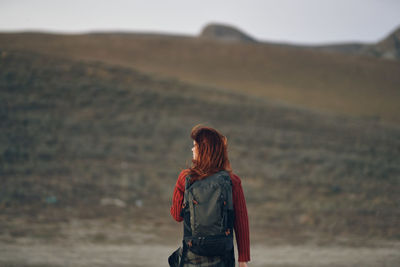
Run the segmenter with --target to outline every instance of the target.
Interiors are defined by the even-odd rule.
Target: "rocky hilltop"
[[[399,27],[391,33],[387,37],[376,43],[369,44],[365,43],[347,43],[331,44],[312,46],[305,46],[289,44],[275,44],[275,45],[294,48],[330,52],[336,52],[355,55],[366,55],[384,59],[399,60],[400,58],[400,27]],[[204,27],[199,36],[199,38],[227,42],[258,43],[273,44],[269,42],[261,42],[235,27],[228,25],[211,23]]]
[[[383,58],[388,59],[395,59],[399,60],[400,58],[400,27],[397,28],[397,29],[384,39],[376,44],[368,48],[367,52],[370,54]]]
[[[366,55],[381,58],[395,60],[400,60],[400,27],[399,27],[391,33],[387,37],[376,43],[369,44],[363,43],[348,43],[327,45],[303,47],[299,46],[296,48],[303,48],[320,51],[334,52],[338,52],[346,54],[361,55]]]
[[[234,42],[257,42],[256,40],[235,27],[230,26],[221,24],[209,24],[205,27],[204,27],[199,37],[201,38],[217,40],[221,41]]]

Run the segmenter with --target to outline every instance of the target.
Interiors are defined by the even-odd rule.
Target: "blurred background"
[[[0,266],[167,266],[167,258],[181,243],[182,225],[174,221],[169,213],[173,189],[180,171],[191,164],[191,128],[198,123],[217,128],[228,138],[230,159],[234,172],[241,177],[249,214],[252,266],[400,266],[400,32],[399,1],[358,0],[246,1],[75,1],[13,1],[1,0],[0,5]]]

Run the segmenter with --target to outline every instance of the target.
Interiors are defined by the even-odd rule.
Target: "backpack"
[[[198,255],[205,256],[222,256],[230,260],[233,254],[233,231],[234,215],[232,195],[232,183],[228,172],[221,171],[190,184],[190,176],[186,176],[185,191],[181,215],[184,219],[184,226],[183,251],[189,250]]]

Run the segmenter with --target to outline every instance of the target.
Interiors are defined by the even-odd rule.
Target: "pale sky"
[[[121,31],[171,33],[187,35],[197,35],[206,24],[213,22],[228,24],[237,27],[260,41],[286,42],[300,44],[316,44],[358,41],[363,42],[376,42],[400,26],[400,0],[237,0],[145,0],[141,1],[129,0],[0,0],[0,32],[35,30],[68,33],[80,33],[92,31]]]

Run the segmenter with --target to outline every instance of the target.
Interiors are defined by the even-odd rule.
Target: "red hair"
[[[191,138],[196,142],[197,150],[197,155],[196,159],[193,159],[191,168],[189,168],[189,174],[191,177],[191,182],[202,179],[219,171],[224,170],[231,172],[230,164],[228,159],[227,146],[227,138],[214,129],[209,127],[205,127],[200,125],[197,125],[192,129],[191,134]]]

